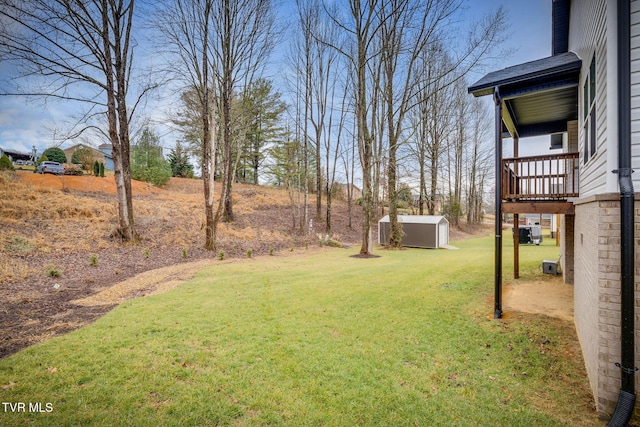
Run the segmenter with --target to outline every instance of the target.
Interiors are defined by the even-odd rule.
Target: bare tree
[[[83,119],[89,122],[107,117],[108,129],[98,128],[112,144],[118,204],[119,233],[126,240],[136,240],[131,192],[130,169],[130,143],[129,126],[138,102],[130,109],[127,103],[131,78],[134,44],[131,33],[134,13],[134,0],[37,0],[25,1],[4,0],[0,9],[0,59],[17,63],[21,70],[20,77],[29,84],[38,81],[42,82],[42,86],[14,94],[44,99],[51,98],[81,103],[87,106]],[[78,136],[90,127],[97,128],[89,123],[69,138]],[[143,95],[149,88],[140,91]]]
[[[205,249],[216,250],[216,225],[214,213],[214,195],[216,116],[217,103],[212,89],[213,77],[217,71],[211,59],[210,40],[213,36],[212,12],[215,0],[168,0],[159,8],[161,12],[157,19],[159,30],[163,36],[170,55],[182,65],[176,69],[179,78],[189,89],[183,95],[183,100],[189,103],[197,112],[195,121],[199,123],[200,131],[193,137],[201,141],[200,151],[202,156],[202,174],[204,186],[205,212]]]
[[[347,105],[349,98],[348,88],[349,82],[347,81],[342,89],[342,94],[341,107],[339,111],[339,121],[336,132],[326,137],[324,147],[325,151],[326,179],[326,205],[325,230],[328,235],[331,235],[332,219],[332,203],[338,159],[342,153],[343,140],[346,133],[346,122],[349,111]],[[332,102],[336,97],[339,89],[336,83],[334,82],[331,98]],[[329,130],[332,130],[333,111],[332,107],[329,122]],[[349,204],[351,200],[351,193],[347,194]],[[347,185],[349,174],[346,170]],[[353,190],[347,187],[348,192]],[[333,148],[333,157],[331,156]]]
[[[303,196],[300,219],[299,230],[300,234],[305,234],[305,230],[309,227],[308,212],[309,182],[309,148],[310,142],[309,128],[311,112],[313,105],[313,48],[315,41],[314,37],[317,15],[317,5],[311,1],[301,1],[296,1],[298,12],[298,19],[299,31],[292,46],[291,61],[295,74],[295,91],[297,102],[295,113],[296,137],[302,141],[302,185],[300,190]]]
[[[468,144],[467,165],[467,224],[476,224],[481,223],[483,219],[484,189],[485,182],[489,178],[492,171],[493,153],[492,149],[491,132],[492,118],[491,114],[487,114],[486,109],[481,100],[477,98],[473,98],[471,102],[470,115],[470,138],[471,144]]]
[[[470,107],[470,102],[466,88],[467,84],[466,79],[459,79],[452,87],[452,95],[455,100],[453,113],[452,130],[450,134],[449,151],[450,157],[449,171],[450,173],[448,203],[447,210],[449,214],[449,221],[457,228],[460,224],[460,218],[463,214],[462,207],[463,209],[462,191],[464,178],[463,173],[463,166],[466,160],[464,148],[469,138],[468,131],[470,123],[468,118]],[[453,176],[451,179],[451,172],[453,172]]]
[[[355,125],[355,121],[348,122],[347,115],[350,109],[343,108],[340,121],[340,130],[344,129],[345,136],[344,140],[346,144],[340,155],[344,169],[348,212],[348,224],[349,228],[353,228],[353,216],[354,182],[356,159],[356,146],[357,146]],[[344,93],[344,99],[347,99],[351,90],[351,78],[345,82]],[[346,128],[348,124],[351,128]],[[344,139],[338,139],[341,141]]]
[[[411,116],[417,130],[415,134],[413,151],[415,158],[419,165],[419,179],[420,185],[419,208],[422,215],[425,202],[429,215],[434,215],[436,211],[438,176],[440,169],[440,162],[445,146],[445,137],[449,132],[451,124],[450,110],[451,98],[448,92],[451,82],[451,74],[447,72],[451,67],[447,56],[443,51],[442,45],[438,43],[432,43],[429,48],[421,53],[421,60],[417,66],[422,77],[416,89],[416,108]]]
[[[450,25],[450,21],[460,9],[462,2],[457,0],[424,1],[404,0],[387,0],[382,8],[381,33],[383,80],[383,93],[386,109],[388,148],[388,180],[390,229],[390,247],[401,245],[402,233],[397,218],[398,192],[398,151],[405,125],[405,118],[409,110],[414,107],[416,93],[426,94],[421,86],[437,82],[435,90],[449,90],[448,86],[456,84],[474,66],[478,64],[500,38],[504,25],[504,14],[500,8],[495,14],[487,16],[477,29],[470,31],[466,44],[456,45],[450,41],[446,47],[451,53],[439,57],[447,59],[436,68],[430,63],[419,65],[424,60],[429,62],[440,58],[432,53],[443,47],[443,34]],[[454,196],[459,201],[461,194],[461,165],[462,157],[461,153],[456,158],[456,178],[460,177],[455,187]],[[449,109],[432,109],[434,122],[442,120],[444,115],[451,114]],[[461,140],[464,127],[464,114],[455,121],[459,126]],[[445,103],[447,97],[431,93]],[[462,139],[456,147],[461,147]],[[436,161],[432,166],[437,166],[437,151]],[[437,173],[437,167],[431,174]]]
[[[234,173],[232,114],[232,103],[236,93],[249,88],[252,81],[260,74],[277,38],[275,22],[274,7],[271,0],[216,0],[213,5],[211,19],[213,30],[213,36],[209,41],[215,64],[219,103],[221,111],[221,173],[222,191],[215,217],[216,224],[222,217],[226,221],[233,221],[232,188]]]
[[[431,164],[432,170],[430,212],[434,212],[437,187],[438,162],[444,140],[438,103],[448,99],[440,91],[447,88],[485,58],[501,39],[505,23],[504,11],[500,9],[483,19],[469,31],[467,38],[454,37],[447,39],[443,34],[449,34],[462,4],[462,0],[439,0],[423,2],[412,0],[350,0],[341,15],[326,10],[346,38],[345,46],[332,46],[342,54],[354,77],[354,110],[363,184],[363,228],[361,254],[370,254],[371,227],[381,185],[381,177],[385,172],[388,178],[386,187],[390,195],[390,210],[393,233],[392,244],[398,244],[401,236],[397,222],[398,150],[405,133],[407,113],[415,107],[422,108],[430,122],[426,134],[432,142]],[[435,52],[449,51],[448,61],[431,62],[436,58]]]
[[[409,141],[408,148],[409,154],[417,170],[418,180],[418,215],[424,215],[424,207],[427,198],[426,183],[426,178],[428,163],[427,153],[428,139],[428,135],[426,123],[422,118],[426,116],[425,106],[421,106],[411,111],[409,117],[410,125],[415,129]]]
[[[240,150],[236,149],[233,139],[233,105],[239,92],[249,88],[255,76],[259,74],[274,42],[274,21],[271,0],[165,0],[159,15],[159,29],[171,48],[170,53],[179,60],[182,66],[179,70],[180,77],[196,95],[202,128],[201,132],[206,223],[206,249],[215,250],[217,225],[221,219],[231,221],[233,217],[231,192],[235,166],[238,162]],[[220,152],[221,176],[222,187],[217,208],[214,210],[214,180],[217,150]],[[219,132],[221,141],[218,148],[215,140]]]
[[[397,156],[406,115],[412,107],[415,93],[421,76],[415,76],[417,69],[415,65],[420,59],[420,55],[434,39],[433,35],[442,21],[455,11],[455,5],[450,2],[426,2],[407,0],[388,0],[382,10],[381,41],[382,53],[381,58],[384,86],[381,91],[386,106],[385,115],[388,144],[388,159],[387,170],[389,201],[390,233],[389,246],[400,247],[402,240],[402,231],[398,219],[398,161]]]
[[[305,48],[305,63],[306,81],[309,86],[308,96],[305,100],[308,104],[306,110],[314,132],[316,168],[315,172],[316,186],[316,221],[321,220],[322,200],[322,155],[321,148],[326,148],[331,136],[331,125],[327,123],[332,120],[330,104],[332,101],[331,94],[335,86],[334,71],[338,57],[338,52],[330,47],[339,45],[337,30],[322,12],[321,2],[317,0],[296,0],[298,7]],[[335,6],[331,14],[335,13]]]
[[[374,48],[374,41],[379,28],[379,2],[372,0],[349,0],[344,18],[337,13],[330,15],[332,22],[345,34],[345,47],[332,45],[342,55],[353,78],[354,94],[354,110],[356,130],[356,136],[362,173],[362,207],[363,211],[361,255],[366,256],[371,255],[371,228],[373,220],[373,189],[372,174],[374,161],[373,152],[375,138],[369,121],[371,104],[375,102],[371,94],[370,87],[371,83],[369,71],[372,61],[380,52]]]

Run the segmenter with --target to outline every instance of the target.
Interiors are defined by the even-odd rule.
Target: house
[[[347,199],[347,192],[350,190],[354,200],[360,199],[362,196],[362,192],[359,188],[352,184],[347,184],[335,182],[334,185],[334,191],[336,191],[336,195],[341,198],[345,200]]]
[[[13,150],[6,150],[1,147],[0,148],[0,157],[4,156],[2,155],[7,155],[12,162],[20,161],[33,161],[33,153],[26,153],[20,152]]]
[[[435,194],[432,201],[434,208],[434,212],[442,213],[443,209],[443,200],[441,194]],[[418,194],[412,193],[413,205],[414,208],[419,209],[420,207],[420,195]],[[426,197],[423,196],[422,205],[423,203],[423,210],[426,211],[428,210],[428,196]]]
[[[552,0],[552,56],[491,72],[469,87],[469,92],[476,96],[493,95],[495,111],[496,184],[495,291],[494,317],[502,317],[502,247],[501,214],[511,213],[517,216],[524,213],[561,215],[561,265],[565,281],[574,285],[575,324],[597,409],[602,416],[613,416],[611,425],[625,425],[635,408],[635,390],[639,384],[635,372],[640,363],[634,339],[638,329],[634,322],[640,296],[635,281],[640,250],[635,245],[634,230],[640,227],[640,203],[634,191],[640,188],[640,165],[640,0]],[[518,149],[527,137],[549,135],[553,146],[562,147],[561,153],[519,158]],[[504,138],[512,139],[514,156],[503,159],[502,150]],[[514,260],[517,267],[518,244],[514,243]]]
[[[105,170],[114,170],[114,164],[112,152],[112,148],[111,144],[101,144],[97,149],[85,144],[77,144],[63,150],[68,160],[71,161],[72,156],[74,152],[80,149],[89,149],[94,155],[95,159],[105,164]]]

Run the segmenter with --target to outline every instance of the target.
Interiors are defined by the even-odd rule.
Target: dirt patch
[[[57,190],[70,191],[79,191],[98,192],[110,194],[116,194],[115,178],[113,176],[97,177],[89,175],[77,176],[56,176],[49,174],[41,174],[21,172],[20,177],[21,181],[25,184]],[[139,181],[132,180],[132,194],[158,194],[160,189],[150,184]]]
[[[349,256],[352,258],[366,259],[375,258],[380,258],[380,256],[379,255],[371,254],[357,254]]]
[[[504,285],[503,306],[504,311],[515,311],[533,314],[541,314],[573,322],[574,318],[573,285],[565,284],[561,276],[551,276],[542,280],[523,282],[516,280]]]
[[[72,304],[83,306],[109,306],[120,303],[134,297],[149,295],[168,291],[193,278],[200,269],[213,265],[214,260],[201,260],[199,261],[170,266],[148,271],[138,274],[131,278],[116,284],[96,294],[77,300],[71,301]]]

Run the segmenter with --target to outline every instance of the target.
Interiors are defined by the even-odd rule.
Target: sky
[[[552,0],[465,0],[465,18],[470,22],[503,5],[507,13],[510,29],[510,34],[507,44],[514,52],[506,58],[502,58],[494,64],[469,76],[469,81],[474,82],[487,72],[542,58],[551,55],[551,10]],[[23,98],[0,96],[0,148],[30,154],[34,145],[39,153],[52,146],[58,144],[54,135],[60,124],[72,119],[77,113],[76,107],[69,103],[55,102],[46,104],[37,100],[27,100]],[[0,83],[11,77],[12,68],[0,62]],[[161,145],[168,147],[173,146],[178,136],[168,135]],[[62,149],[83,141],[75,140],[62,143]],[[286,8],[286,3],[293,3],[293,0],[283,0]]]

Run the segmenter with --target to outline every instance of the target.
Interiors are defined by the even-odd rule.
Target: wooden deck
[[[511,158],[502,159],[502,180],[501,197],[503,201],[501,210],[506,213],[550,213],[573,214],[573,204],[568,200],[579,196],[578,179],[579,153],[563,153],[558,155],[547,155]]]

